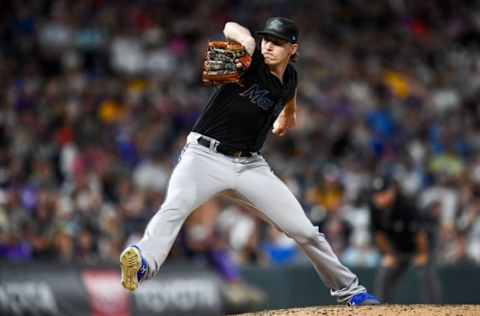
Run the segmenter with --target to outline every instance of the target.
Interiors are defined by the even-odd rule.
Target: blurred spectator
[[[346,246],[347,246],[341,257],[342,261],[348,266],[365,267],[377,267],[380,261],[380,255],[376,248],[374,243],[372,243],[372,238],[370,234],[370,217],[369,208],[364,205],[356,205],[359,203],[352,203],[352,205],[348,205],[343,208],[342,211],[344,219],[348,222],[351,227],[351,232],[349,241]]]
[[[217,220],[217,228],[220,235],[225,241],[233,257],[233,260],[239,264],[257,264],[263,260],[260,256],[258,247],[259,239],[258,219],[255,219],[251,211],[240,205],[231,205],[230,202],[221,212]]]
[[[183,243],[183,248],[186,253],[187,257],[196,262],[204,262],[210,265],[222,278],[225,282],[224,291],[228,304],[236,309],[242,306],[255,305],[263,303],[266,299],[265,294],[260,290],[244,282],[241,278],[237,263],[233,259],[231,254],[228,250],[224,241],[220,236],[217,225],[220,208],[219,200],[213,199],[205,203],[194,211],[187,220],[184,226],[181,240]]]
[[[264,257],[267,262],[267,264],[275,266],[286,265],[291,264],[298,261],[299,251],[294,240],[290,238],[273,226],[269,226],[267,229],[267,236],[266,240],[262,243],[261,248]]]

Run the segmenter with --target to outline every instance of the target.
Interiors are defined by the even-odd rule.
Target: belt
[[[253,156],[253,153],[248,151],[242,151],[221,143],[218,143],[216,147],[215,151],[224,155],[234,157],[249,157]],[[197,139],[197,143],[205,147],[210,148],[211,148],[211,142],[213,141],[201,136]]]

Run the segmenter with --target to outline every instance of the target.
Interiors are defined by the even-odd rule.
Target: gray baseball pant
[[[357,276],[341,263],[324,237],[306,216],[300,204],[284,183],[273,173],[265,159],[259,154],[255,154],[251,157],[234,158],[215,152],[217,141],[204,136],[213,141],[210,149],[198,144],[196,140],[202,135],[191,132],[188,137],[179,161],[170,178],[166,198],[160,209],[149,222],[144,235],[137,245],[149,265],[149,273],[147,277],[153,277],[166,258],[185,220],[191,212],[215,195],[228,190],[234,190],[248,204],[254,207],[262,218],[274,225],[288,236],[294,239],[313,264],[321,279],[339,303],[347,302],[353,295],[367,291],[359,282]]]

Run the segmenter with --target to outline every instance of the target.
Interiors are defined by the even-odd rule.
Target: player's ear
[[[298,45],[296,42],[295,44],[291,44],[291,51],[290,55],[292,56],[296,54],[298,49]]]

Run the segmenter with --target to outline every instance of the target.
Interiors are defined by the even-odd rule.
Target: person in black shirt
[[[294,22],[286,18],[277,17],[268,19],[263,30],[258,33],[260,46],[248,29],[234,22],[225,23],[224,36],[243,45],[252,57],[252,63],[242,77],[240,84],[227,84],[217,87],[188,137],[180,159],[171,176],[165,200],[160,209],[150,221],[143,237],[137,244],[127,247],[121,254],[122,285],[131,292],[137,288],[139,281],[153,277],[165,260],[183,223],[192,211],[215,195],[233,190],[243,203],[247,204],[263,218],[295,240],[314,265],[324,283],[331,289],[331,293],[339,302],[351,305],[378,304],[378,300],[359,284],[357,276],[340,262],[323,235],[308,219],[300,204],[286,186],[273,172],[260,152],[270,130],[277,135],[282,135],[295,124],[297,73],[291,62],[295,58],[298,48],[298,29]]]
[[[375,177],[371,186],[371,197],[369,203],[371,228],[376,243],[383,256],[380,269],[375,280],[375,293],[383,302],[392,302],[394,295],[394,291],[401,277],[412,264],[418,270],[422,284],[422,296],[425,303],[439,303],[439,282],[436,276],[426,229],[429,223],[428,219],[415,205],[412,200],[402,194],[396,182],[389,177]]]

